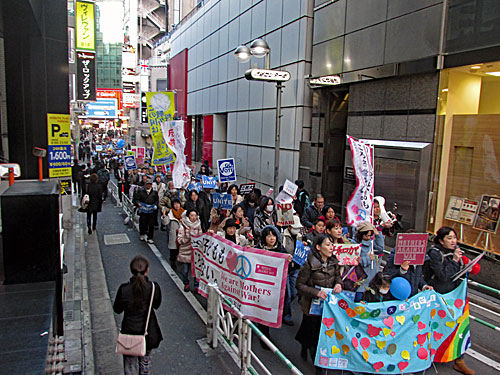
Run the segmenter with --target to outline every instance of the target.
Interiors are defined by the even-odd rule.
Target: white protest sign
[[[361,244],[333,244],[334,248],[334,253],[339,261],[339,265],[354,265],[352,266],[358,265],[358,259],[361,253]]]
[[[207,284],[215,281],[220,289],[237,308],[247,317],[251,320],[277,329],[281,326],[288,267],[288,254],[267,251],[259,249],[242,247],[211,233],[206,233],[200,236],[192,236],[192,255],[191,262],[193,274],[199,282],[199,293],[207,297]]]
[[[296,192],[297,192],[298,186],[289,180],[287,178],[283,187],[283,191],[285,192],[292,197],[295,196]]]
[[[292,203],[276,203],[277,215],[277,225],[280,226],[286,226],[291,225],[294,223],[293,212],[293,208]]]

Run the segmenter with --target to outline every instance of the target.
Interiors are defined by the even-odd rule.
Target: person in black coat
[[[90,181],[86,189],[86,192],[89,196],[89,204],[87,210],[87,219],[88,233],[92,235],[92,230],[96,231],[97,217],[97,213],[101,212],[102,206],[102,184],[99,183],[99,178],[97,174],[93,173],[90,177]]]
[[[122,193],[122,188],[126,194],[127,191],[128,193],[129,188],[128,183],[129,175],[128,170],[124,169],[123,163],[120,163],[114,172],[114,175],[117,181],[118,192],[119,196],[119,200],[121,201]]]
[[[317,194],[313,204],[306,208],[304,212],[303,216],[301,216],[301,222],[308,230],[311,229],[315,221],[322,215],[321,211],[324,205],[325,199],[321,194]]]
[[[155,287],[148,327],[146,327],[147,316],[152,294],[152,283],[147,276],[149,271],[149,262],[147,258],[141,255],[136,255],[130,263],[130,269],[133,276],[128,282],[120,285],[113,306],[114,313],[120,314],[124,311],[124,316],[121,325],[121,333],[126,334],[141,335],[147,332],[146,339],[146,354],[144,357],[124,356],[124,372],[126,375],[148,373],[151,369],[151,350],[157,348],[163,339],[160,327],[154,310],[159,308],[162,300],[161,290],[159,284],[154,282]]]
[[[210,223],[209,224],[211,207],[212,205],[208,196],[206,192],[202,190],[198,193],[195,189],[188,192],[185,208],[186,210],[191,209],[195,209],[199,213],[199,217],[201,224],[202,231],[205,232],[209,229]]]
[[[394,298],[390,292],[391,283],[392,277],[388,275],[378,272],[374,277],[369,284],[365,289],[363,296],[362,301],[367,302],[381,302],[385,301],[394,300]]]
[[[152,187],[152,180],[148,178],[145,182],[145,186],[138,191],[134,197],[134,203],[138,208],[140,218],[139,219],[139,225],[140,239],[149,243],[154,243],[153,239],[154,231],[154,211],[158,208],[159,200],[158,193]]]

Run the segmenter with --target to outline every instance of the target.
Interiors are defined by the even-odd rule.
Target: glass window
[[[500,120],[500,62],[442,70],[441,75],[434,163],[428,229],[434,232],[444,225],[455,228],[463,243],[500,253],[500,235],[496,235],[500,198],[495,198],[500,192],[500,134],[498,127]],[[474,215],[474,207],[480,208],[484,206],[480,215]],[[483,195],[487,197],[485,203],[481,204]],[[489,237],[487,244],[486,233]]]

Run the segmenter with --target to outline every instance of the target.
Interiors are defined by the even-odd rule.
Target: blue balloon
[[[408,298],[410,296],[411,292],[411,286],[410,284],[405,278],[401,277],[397,277],[393,279],[392,280],[390,290],[391,294],[397,299],[400,300],[404,300]]]
[[[123,139],[119,139],[117,142],[117,147],[119,148],[123,148],[125,145],[125,141]]]

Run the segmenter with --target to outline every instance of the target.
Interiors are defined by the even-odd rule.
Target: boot
[[[308,348],[304,345],[302,345],[301,348],[300,355],[302,359],[302,360],[307,362],[307,356]]]
[[[455,360],[453,368],[457,371],[462,373],[466,375],[474,375],[475,373],[475,371],[467,367],[463,358],[460,358]]]

